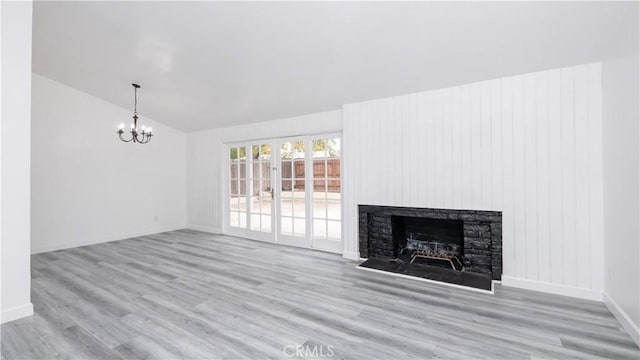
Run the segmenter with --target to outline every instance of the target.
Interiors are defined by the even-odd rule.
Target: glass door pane
[[[341,147],[340,138],[322,138],[313,140],[311,144],[313,152],[313,192],[312,196],[313,202],[312,208],[313,226],[313,247],[333,251],[340,251],[342,234],[341,211],[342,206],[341,195]]]
[[[272,167],[271,160],[271,144],[255,144],[251,146],[251,162],[249,180],[249,189],[248,198],[250,199],[248,211],[250,215],[249,220],[251,230],[256,231],[269,233],[272,229],[272,209],[273,197],[271,181],[271,172]]]
[[[229,151],[229,176],[230,180],[229,189],[229,225],[233,228],[247,228],[247,203],[246,199],[247,177],[247,170],[246,147],[240,146],[238,147],[231,147]]]
[[[306,200],[306,181],[305,177],[306,169],[306,146],[304,141],[286,141],[280,143],[279,199],[278,197],[280,213],[279,216],[280,234],[282,237],[304,239],[303,243],[307,239]]]

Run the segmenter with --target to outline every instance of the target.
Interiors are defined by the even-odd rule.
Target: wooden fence
[[[329,158],[327,159],[313,159],[313,173],[314,191],[324,191],[326,186],[327,191],[332,192],[340,192],[341,186],[340,177],[341,175],[340,158]],[[231,194],[235,196],[246,194],[246,184],[247,168],[245,160],[231,160],[230,169],[232,176],[230,187]],[[283,179],[293,179],[293,186],[299,190],[304,190],[305,186],[305,176],[304,161],[287,161],[283,161],[281,165],[281,173]],[[254,180],[253,191],[256,195],[259,191],[268,191],[271,189],[265,187],[265,183],[268,184],[271,177],[271,173],[268,163],[253,163],[252,168],[253,174],[258,174],[262,166],[263,185]],[[291,191],[291,182],[283,181],[282,191]],[[239,165],[239,182],[236,176]]]

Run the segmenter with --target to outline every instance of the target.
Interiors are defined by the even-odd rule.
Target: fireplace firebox
[[[406,262],[435,266],[456,270],[464,270],[464,245],[463,224],[462,220],[433,219],[429,218],[396,216],[391,215],[393,245],[399,251],[393,256]]]
[[[502,217],[500,212],[490,211],[419,208],[359,205],[359,234],[360,256],[369,259],[360,266],[370,268],[485,289],[491,289],[491,280],[501,280],[502,270]]]

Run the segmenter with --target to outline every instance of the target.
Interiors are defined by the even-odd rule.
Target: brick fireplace
[[[391,272],[401,272],[409,275],[416,274],[421,277],[464,285],[485,288],[490,285],[491,280],[500,280],[502,273],[502,212],[490,211],[465,210],[359,205],[359,241],[360,257],[370,259],[362,265],[366,267],[382,267],[386,270],[399,267]],[[480,282],[482,286],[473,286]]]

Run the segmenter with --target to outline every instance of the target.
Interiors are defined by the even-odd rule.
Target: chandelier
[[[130,142],[144,144],[150,142],[152,136],[153,136],[151,127],[147,128],[145,126],[141,126],[138,130],[137,119],[138,121],[137,106],[137,90],[141,86],[135,83],[131,85],[134,87],[134,111],[133,118],[134,122],[131,124],[131,128],[130,132],[131,136],[127,139],[123,137],[125,125],[124,123],[120,124],[119,128],[117,132],[121,141],[125,142]]]

